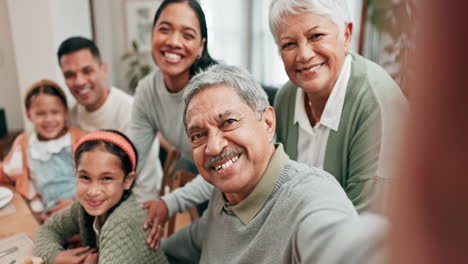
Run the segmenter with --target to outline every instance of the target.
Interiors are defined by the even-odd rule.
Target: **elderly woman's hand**
[[[146,202],[142,204],[142,208],[148,209],[147,216],[142,227],[145,231],[148,227],[152,227],[148,235],[146,243],[152,248],[159,248],[160,241],[164,234],[164,226],[168,219],[168,214],[169,214],[167,206],[163,200],[152,200]]]

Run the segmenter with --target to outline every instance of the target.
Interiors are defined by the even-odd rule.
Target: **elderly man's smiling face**
[[[275,126],[275,115],[272,107],[268,107],[262,115],[262,119],[257,121],[255,113],[241,98],[233,88],[223,84],[205,88],[193,97],[188,105],[186,117],[187,121],[187,132],[192,148],[195,163],[203,178],[223,192],[230,203],[236,204],[245,198],[254,188],[262,176],[274,151],[273,141]]]

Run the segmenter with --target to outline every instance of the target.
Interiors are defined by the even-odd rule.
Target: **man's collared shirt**
[[[279,176],[289,158],[285,152],[282,144],[278,144],[263,175],[251,193],[242,201],[235,205],[231,205],[224,197],[216,202],[218,202],[216,209],[220,214],[224,211],[229,214],[233,213],[246,225],[251,221],[260,210],[272,192],[277,182]]]
[[[304,103],[304,98],[305,94],[303,89],[297,89],[295,106],[294,123],[298,123],[299,127],[298,146],[298,150],[297,161],[309,165],[309,166],[323,169],[327,143],[330,130],[338,131],[338,128],[340,120],[346,92],[347,85],[351,74],[351,57],[349,54],[345,59],[343,66],[338,79],[334,86],[325,106],[324,110],[319,121],[313,128],[308,119]]]

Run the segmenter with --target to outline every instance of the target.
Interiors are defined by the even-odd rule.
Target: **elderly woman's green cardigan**
[[[396,136],[399,132],[398,128],[401,115],[407,111],[407,102],[398,86],[386,72],[378,65],[356,54],[352,54],[351,73],[347,88],[338,131],[331,130],[328,139],[324,162],[324,170],[332,174],[344,188],[349,198],[359,212],[370,209],[372,202],[390,173],[387,166],[391,160],[393,148],[399,143]],[[298,142],[298,124],[294,122],[294,115],[297,86],[289,81],[281,88],[276,97],[274,105],[277,117],[277,141],[283,143],[286,152],[292,160],[297,160]]]

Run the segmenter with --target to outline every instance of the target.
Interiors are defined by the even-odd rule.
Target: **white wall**
[[[14,62],[10,65],[16,65],[16,82],[19,89],[19,97],[22,98],[25,92],[31,84],[41,79],[46,78],[56,81],[68,92],[65,86],[61,72],[57,62],[56,53],[58,47],[62,40],[73,35],[83,35],[86,37],[91,37],[91,25],[89,17],[89,11],[88,0],[0,0],[7,7],[1,9],[3,11],[7,10],[9,21],[9,28],[11,32],[10,40],[14,48],[12,53]],[[32,128],[23,113],[22,116],[25,129]],[[8,108],[7,112],[15,112],[14,115],[18,117],[17,108]],[[73,102],[72,96],[68,93],[68,99]],[[22,105],[22,103],[17,101],[18,105]]]
[[[100,0],[98,1],[94,1],[94,11],[95,27],[96,43],[100,50],[104,62],[108,63],[109,69],[108,83],[128,92],[128,82],[125,76],[128,69],[127,63],[121,59],[122,55],[130,50],[126,34],[127,27],[126,22],[126,4],[129,0]],[[146,52],[146,58],[145,63],[154,66],[150,52]],[[154,4],[156,8],[161,0],[148,0],[149,4]]]
[[[23,129],[23,122],[22,105],[20,97],[20,92],[17,79],[16,65],[14,53],[14,48],[12,40],[11,30],[6,0],[0,0],[0,42],[1,40],[0,51],[0,108],[4,108],[6,112],[7,126],[9,130],[18,130]]]
[[[353,27],[352,46],[352,51],[356,52],[358,51],[358,47],[361,22],[362,1],[363,0],[349,0],[348,5],[349,3],[350,11],[352,16],[353,22]]]

